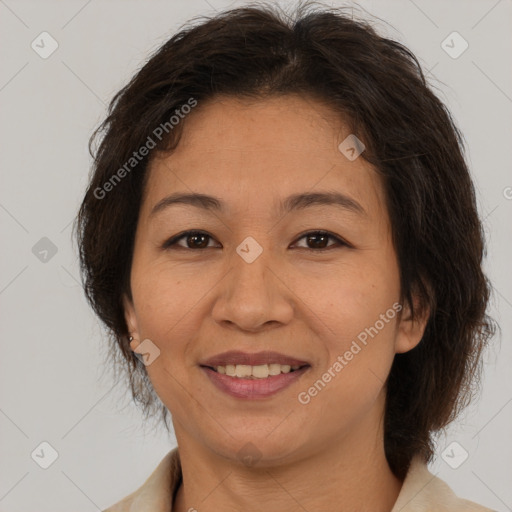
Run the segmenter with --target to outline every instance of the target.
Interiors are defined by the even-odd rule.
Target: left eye
[[[314,247],[305,247],[306,249],[315,250],[324,250],[329,249],[333,247],[340,246],[349,246],[346,242],[340,238],[328,232],[322,231],[316,231],[307,233],[301,236],[298,240],[306,239],[306,244],[314,243]],[[326,247],[325,244],[329,239],[335,240],[336,243]]]

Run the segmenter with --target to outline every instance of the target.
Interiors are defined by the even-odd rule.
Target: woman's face
[[[399,322],[399,272],[382,183],[373,168],[353,151],[337,149],[350,133],[328,108],[308,99],[290,96],[250,103],[226,97],[197,107],[185,120],[183,136],[175,152],[152,162],[137,229],[131,279],[133,302],[125,300],[126,320],[134,337],[153,353],[146,368],[157,393],[171,413],[179,444],[187,440],[233,460],[251,450],[267,461],[288,461],[326,448],[343,439],[355,441],[375,434],[384,409],[385,384],[395,353],[412,349],[420,340],[424,326],[410,322],[405,304]],[[201,366],[212,357],[232,349],[250,354],[273,351],[308,364],[294,377],[277,377],[284,387],[269,394],[274,377],[238,380],[230,393],[214,383],[237,380]],[[215,209],[213,201],[166,204],[152,211],[161,200],[176,193],[214,196],[222,206]],[[339,201],[323,204],[314,198],[289,201],[295,195],[340,193]],[[186,231],[201,231],[181,238],[166,248],[167,240]],[[330,237],[318,235],[317,231],[329,231]]]

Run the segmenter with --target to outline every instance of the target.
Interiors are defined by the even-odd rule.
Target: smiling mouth
[[[272,363],[270,364],[265,364],[252,366],[239,364],[235,365],[203,366],[203,367],[211,369],[217,373],[240,379],[264,379],[274,377],[283,374],[292,373],[296,371],[311,366],[309,365],[283,365],[276,363]]]

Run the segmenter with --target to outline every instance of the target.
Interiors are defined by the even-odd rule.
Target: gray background
[[[244,4],[222,0],[168,1],[0,1],[0,35],[3,61],[0,68],[1,154],[0,222],[2,241],[0,287],[1,325],[0,422],[1,444],[0,471],[0,512],[76,510],[86,512],[105,508],[138,488],[176,441],[143,428],[141,416],[114,380],[109,369],[102,366],[105,342],[101,327],[86,303],[79,281],[76,250],[71,241],[71,225],[86,185],[90,160],[87,150],[88,137],[104,116],[107,101],[132,75],[148,55],[193,16]],[[512,510],[512,383],[510,378],[512,319],[511,229],[512,196],[511,153],[512,115],[512,77],[511,68],[512,0],[467,1],[359,1],[360,5],[383,20],[378,30],[406,44],[417,55],[441,99],[447,103],[467,140],[469,160],[488,237],[487,271],[496,289],[491,313],[501,324],[502,336],[487,353],[482,395],[439,441],[436,461],[429,468],[462,496],[501,511]],[[49,32],[60,47],[45,60],[30,47],[43,30]],[[58,459],[47,469],[42,469],[30,455],[45,440],[58,452]],[[455,30],[470,44],[467,50],[455,60],[440,45]],[[447,445],[456,441],[470,456],[455,470],[441,456]],[[58,252],[41,253],[48,238]],[[457,50],[461,41],[450,43]]]

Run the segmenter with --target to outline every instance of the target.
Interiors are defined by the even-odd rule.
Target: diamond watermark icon
[[[261,459],[262,455],[259,449],[252,443],[248,442],[239,450],[237,454],[237,458],[247,466],[250,467],[254,466],[257,462]]]
[[[43,263],[49,262],[58,251],[57,246],[50,240],[46,237],[42,237],[32,248],[32,253]]]
[[[247,263],[251,263],[255,261],[263,251],[263,249],[254,238],[249,236],[243,240],[241,244],[237,247],[236,251]]]
[[[338,146],[339,151],[344,154],[344,155],[348,160],[352,161],[356,160],[365,149],[365,146],[361,140],[356,137],[358,136],[351,134],[343,140]]]
[[[453,31],[442,41],[441,46],[444,51],[453,59],[457,59],[466,51],[469,46],[468,42],[457,32]]]
[[[58,42],[47,32],[43,31],[32,41],[31,46],[34,51],[43,59],[47,59],[56,51],[59,46]]]
[[[35,448],[31,454],[31,458],[43,469],[49,468],[57,459],[59,455],[57,451],[47,442],[43,441]]]
[[[462,465],[467,459],[469,457],[469,453],[458,442],[454,441],[444,449],[441,455],[442,459],[453,469],[456,469]]]
[[[148,366],[154,362],[160,355],[160,349],[149,339],[144,339],[134,350],[135,356],[146,366]]]

